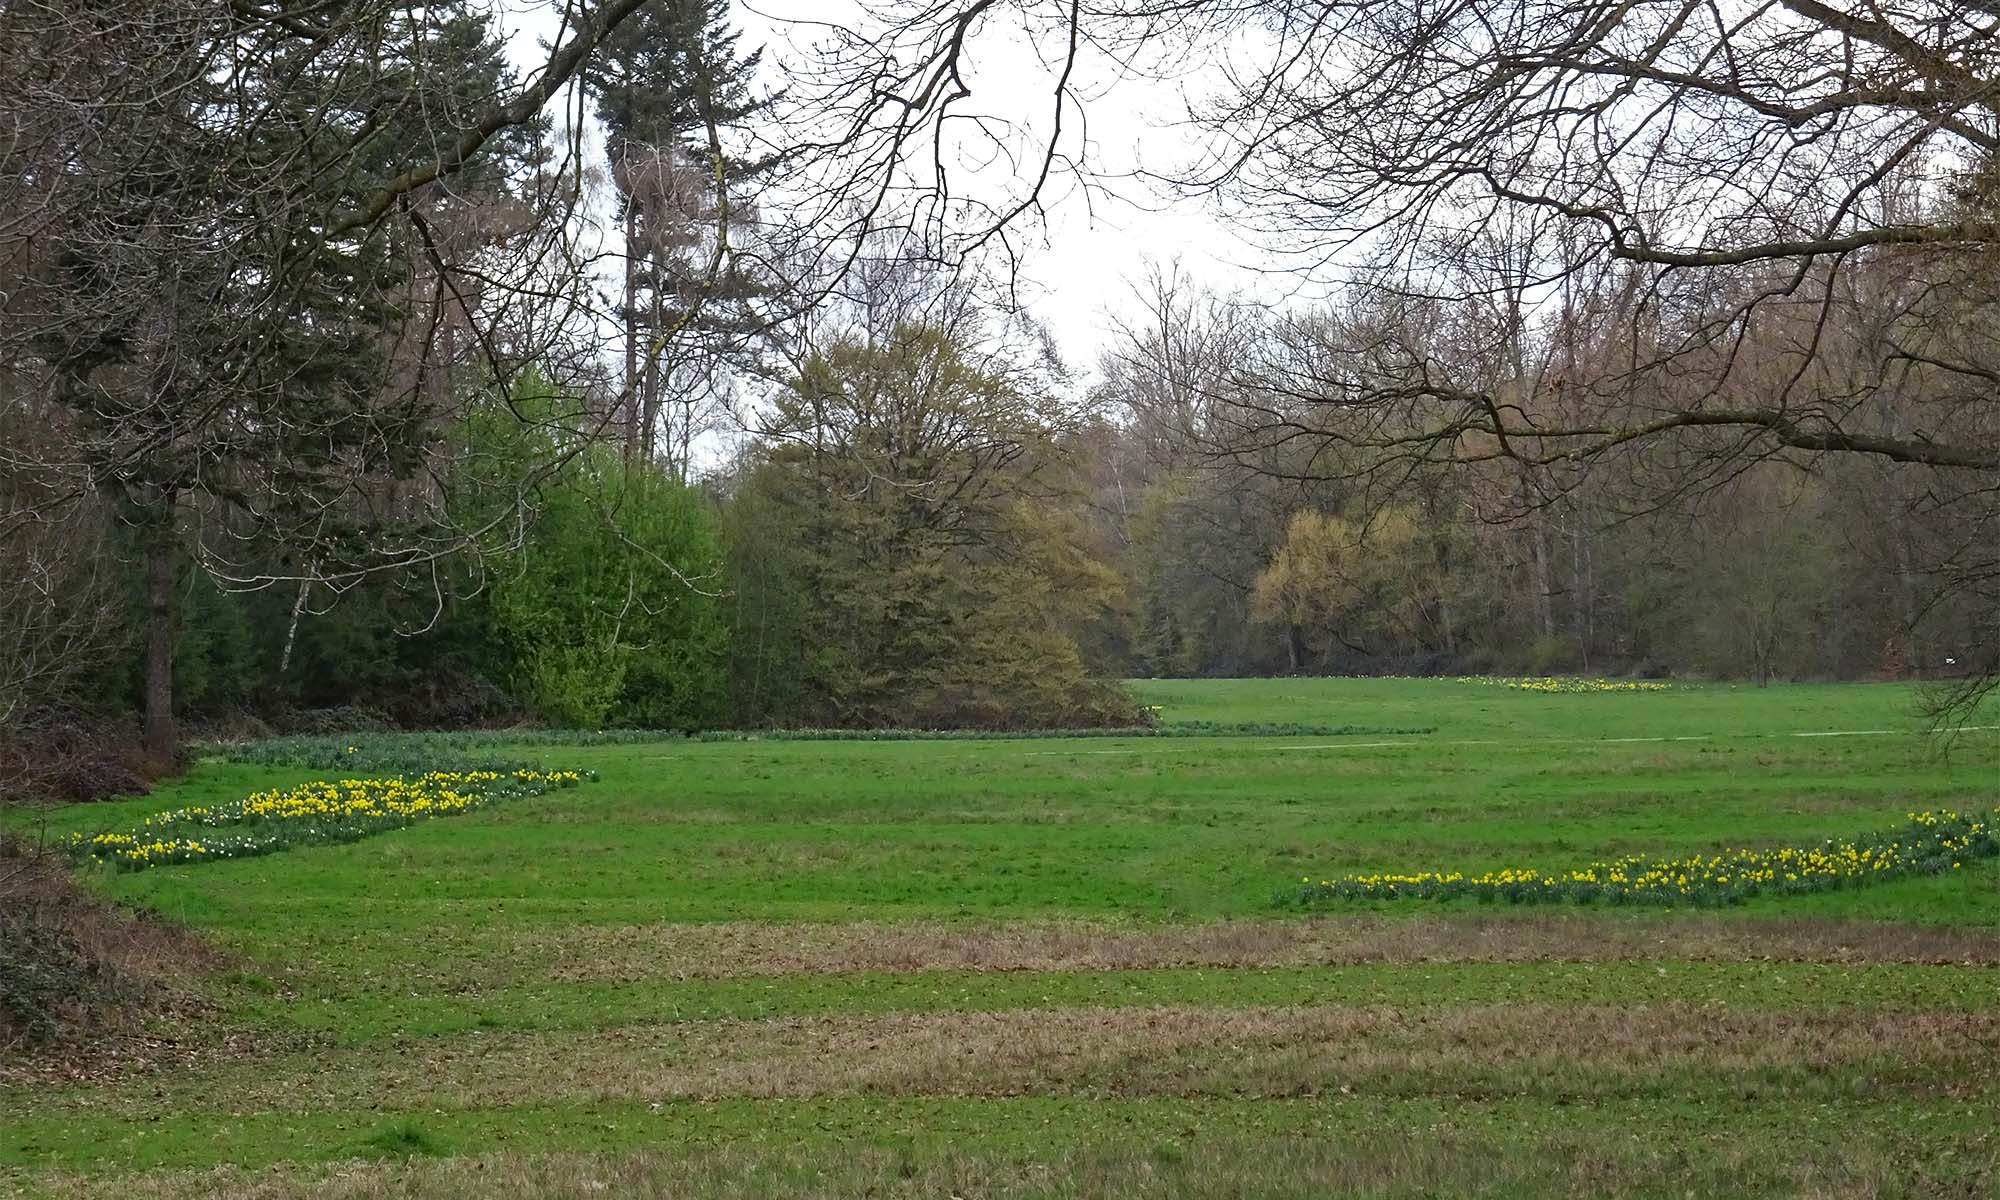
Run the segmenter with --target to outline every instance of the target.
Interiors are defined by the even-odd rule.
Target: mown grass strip
[[[296,996],[240,995],[231,1004],[243,1015],[272,1027],[311,1030],[351,1044],[394,1035],[430,1036],[479,1029],[592,1029],[640,1023],[903,1013],[969,1012],[1048,1007],[1371,1005],[1411,1007],[1482,1004],[1559,1003],[1575,1005],[1680,1004],[1803,1010],[1870,1008],[1922,1011],[1978,1010],[2000,1004],[2000,970],[1981,967],[1651,961],[1599,963],[1462,963],[1315,968],[1199,969],[1036,972],[932,971],[564,984],[537,981],[464,992],[428,991],[412,996],[404,983],[355,992],[340,978],[300,982]]]
[[[445,1153],[623,1152],[670,1149],[683,1153],[752,1145],[844,1156],[871,1148],[956,1149],[998,1156],[1031,1155],[1040,1162],[1068,1149],[1119,1144],[1192,1151],[1209,1143],[1299,1137],[1325,1138],[1366,1156],[1369,1143],[1464,1138],[1507,1148],[1525,1158],[1595,1145],[1644,1160],[1672,1154],[1675,1161],[1763,1160],[1768,1163],[1810,1164],[1853,1151],[1920,1157],[1954,1172],[1990,1170],[1995,1154],[1988,1111],[1951,1102],[1666,1104],[1651,1101],[1563,1107],[1539,1101],[1379,1100],[1336,1097],[1308,1100],[1203,1098],[1129,1100],[1034,1097],[655,1102],[597,1105],[530,1105],[452,1110],[351,1109],[299,1114],[246,1113],[224,1123],[205,1115],[168,1114],[141,1124],[99,1117],[27,1118],[10,1123],[0,1141],[0,1165],[23,1183],[48,1170],[246,1167],[377,1157],[384,1131],[414,1133]]]
[[[740,921],[509,927],[468,942],[439,938],[429,959],[461,979],[486,977],[496,962],[565,982],[604,982],[649,977],[693,978],[925,970],[1050,971],[1496,962],[1656,960],[2000,965],[2000,930],[1804,917],[1751,918],[1742,914],[1537,910],[1405,911],[1166,924],[1083,920],[802,922]]]
[[[1326,1006],[1274,1008],[1078,1008],[708,1022],[431,1038],[215,1059],[201,1054],[149,1075],[143,1088],[77,1087],[24,1079],[15,1094],[41,1111],[146,1118],[162,1110],[216,1115],[367,1107],[389,1097],[409,1109],[701,1099],[957,1096],[1209,1097],[1540,1098],[1555,1105],[1645,1099],[1694,1103],[1765,1098],[1775,1103],[1941,1098],[1990,1104],[2000,1097],[2000,1082],[1986,1068],[2000,1052],[2000,1013],[1803,1012],[1673,1006],[1596,1007],[1520,1005],[1414,1009]]]
[[[1518,1200],[1525,1196],[1588,1196],[1624,1200],[1685,1200],[1689,1196],[1809,1196],[1924,1197],[1985,1194],[1996,1166],[1985,1147],[1932,1140],[1908,1149],[1884,1140],[1801,1146],[1754,1142],[1699,1146],[1694,1152],[1558,1137],[1521,1143],[1427,1129],[1421,1137],[1298,1136],[1189,1138],[1170,1131],[1035,1155],[917,1142],[884,1146],[729,1146],[691,1150],[647,1149],[602,1153],[473,1152],[326,1166],[289,1166],[266,1170],[159,1171],[100,1182],[67,1178],[46,1181],[46,1195],[73,1200],[112,1195],[121,1200],[295,1200],[370,1200],[420,1196],[430,1200],[553,1200],[589,1196],[675,1197],[684,1200],[852,1200],[934,1200],[946,1196],[969,1200],[1182,1200],[1189,1197],[1366,1196],[1374,1200],[1435,1199]],[[391,1146],[407,1139],[408,1131],[384,1126]]]

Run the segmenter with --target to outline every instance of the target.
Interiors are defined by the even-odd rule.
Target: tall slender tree
[[[742,52],[728,21],[728,0],[652,0],[612,36],[587,74],[606,133],[624,251],[623,322],[625,376],[621,398],[629,456],[685,474],[687,443],[698,430],[700,397],[690,397],[662,431],[668,397],[685,365],[678,350],[723,338],[744,324],[729,304],[752,290],[733,253],[732,243],[752,221],[748,184],[768,170],[772,162],[731,152],[728,132],[763,110],[770,102],[753,91],[762,51]],[[698,357],[712,359],[712,344]]]

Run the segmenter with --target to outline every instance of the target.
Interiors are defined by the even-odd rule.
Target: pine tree
[[[685,474],[687,444],[697,431],[699,399],[689,403],[661,436],[661,421],[679,347],[707,342],[707,356],[744,322],[738,303],[756,291],[729,254],[729,241],[751,222],[747,186],[770,168],[770,160],[732,156],[722,143],[722,132],[747,122],[771,103],[751,90],[762,51],[739,52],[739,33],[728,28],[728,0],[655,0],[623,23],[601,48],[586,76],[597,97],[597,115],[606,128],[626,260],[622,313],[625,345],[624,411],[628,457]]]

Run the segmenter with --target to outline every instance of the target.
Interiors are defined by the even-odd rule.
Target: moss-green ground
[[[697,743],[532,748],[530,757],[598,772],[598,783],[335,847],[96,878],[110,895],[184,920],[225,950],[227,966],[198,982],[213,1008],[132,1054],[140,1065],[69,1081],[18,1069],[0,1083],[0,1179],[21,1190],[467,1195],[478,1170],[502,1171],[520,1194],[588,1194],[586,1175],[623,1191],[723,1195],[759,1169],[796,1194],[1225,1194],[1551,1192],[1682,1195],[1733,1178],[1744,1191],[1985,1195],[1999,1177],[2000,871],[1990,859],[1949,875],[1700,913],[1382,904],[1308,918],[1272,904],[1289,883],[1351,871],[1563,866],[1617,854],[1805,842],[1897,824],[1913,808],[2000,806],[2000,732],[1926,737],[1914,692],[1891,684],[1546,694],[1444,680],[1141,681],[1167,719],[1432,728],[1430,734],[1352,737]],[[52,831],[87,830],[304,776],[216,762],[146,799],[56,811]],[[395,1160],[367,1171],[336,1165],[359,1156]]]

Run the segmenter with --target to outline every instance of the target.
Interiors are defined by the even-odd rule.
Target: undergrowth
[[[18,835],[0,833],[0,1047],[41,1046],[122,1021],[165,993],[161,981],[178,970],[207,960],[208,950],[190,934],[151,914],[132,914],[76,885],[64,856]]]

